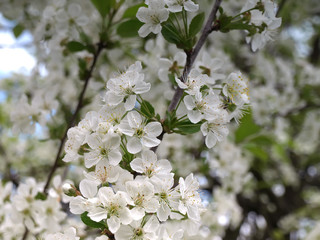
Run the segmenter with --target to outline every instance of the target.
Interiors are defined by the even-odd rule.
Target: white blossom
[[[193,1],[189,0],[165,0],[165,1],[168,6],[169,11],[174,12],[178,12],[182,11],[183,7],[186,11],[192,12],[194,12],[198,11],[199,7],[199,5],[194,3]]]
[[[142,69],[141,62],[137,61],[137,62],[129,67],[127,71],[118,76],[119,77],[112,78],[108,81],[107,86],[108,90],[106,94],[105,101],[108,105],[115,106],[119,105],[120,103],[124,102],[124,106],[127,111],[133,109],[135,105],[136,101],[136,94],[140,94],[145,93],[149,91],[151,86],[150,83],[144,82],[144,74],[140,72]]]
[[[112,165],[117,165],[121,161],[122,157],[119,147],[120,147],[120,139],[119,135],[113,133],[109,133],[102,136],[96,133],[91,135],[88,138],[88,144],[92,150],[84,154],[85,161],[85,165],[88,169],[94,165],[95,165],[101,161],[107,161]]]
[[[139,9],[136,16],[141,22],[145,23],[139,30],[138,32],[141,37],[146,37],[149,33],[154,32],[152,33],[158,34],[161,30],[161,23],[167,20],[169,16],[169,12],[168,11],[165,7],[164,0],[149,0],[148,7],[149,8],[143,7],[139,8]]]
[[[139,113],[135,111],[127,113],[126,119],[122,120],[119,126],[119,130],[124,134],[130,137],[127,143],[127,150],[131,153],[135,154],[141,151],[143,146],[150,148],[150,147],[154,147],[160,144],[160,140],[156,138],[161,134],[162,130],[162,125],[158,122],[152,122],[145,124]]]
[[[240,71],[236,73],[231,73],[226,80],[223,89],[223,94],[231,99],[232,102],[237,105],[241,105],[244,103],[248,103],[249,101],[249,91],[247,83],[247,80],[243,78],[243,77]]]

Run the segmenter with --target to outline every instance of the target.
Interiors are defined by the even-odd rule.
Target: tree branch
[[[204,28],[203,27],[202,33],[196,45],[193,50],[190,51],[192,52],[187,52],[187,57],[186,64],[184,68],[182,76],[181,75],[180,80],[184,83],[187,78],[190,72],[195,60],[204,44],[209,34],[214,30],[213,23],[215,21],[217,12],[221,4],[222,0],[216,0],[216,1],[208,18]],[[177,87],[177,88],[169,106],[168,109],[169,112],[173,111],[176,107],[179,101],[183,94],[183,90],[181,88]]]
[[[67,133],[70,128],[74,125],[77,116],[83,106],[83,101],[84,97],[88,84],[90,80],[98,58],[101,52],[105,47],[104,43],[99,41],[97,50],[94,56],[93,61],[88,72],[83,88],[80,94],[78,99],[78,103],[76,109],[71,118],[68,124],[63,136],[60,140],[60,143],[53,166],[52,166],[49,174],[44,188],[43,191],[44,194],[47,194],[48,189],[51,181],[56,170],[57,170],[60,157],[64,144],[67,138]],[[29,231],[26,227],[22,240],[26,240],[28,236],[29,232]]]
[[[209,34],[214,30],[215,30],[215,26],[213,26],[213,24],[216,19],[216,15],[219,8],[221,4],[222,0],[216,0],[215,4],[214,5],[208,18],[204,28],[203,27],[202,33],[195,47],[190,52],[186,52],[187,56],[186,63],[184,68],[183,73],[180,79],[183,83],[187,79],[195,60],[204,44]],[[183,95],[183,89],[179,88],[179,86],[177,86],[177,88],[172,99],[168,108],[168,112],[172,112],[177,106],[178,103]],[[159,137],[161,141],[165,133],[164,130]],[[158,146],[154,147],[150,149],[155,152],[156,151]]]
[[[68,124],[63,136],[60,140],[60,143],[58,151],[56,155],[55,161],[52,167],[46,182],[43,192],[44,193],[46,194],[52,178],[58,166],[59,161],[62,150],[67,137],[67,133],[68,131],[74,124],[77,116],[83,106],[83,101],[84,97],[89,81],[92,77],[92,73],[96,64],[98,58],[101,52],[105,46],[101,41],[100,43],[99,41],[97,50],[94,56],[93,61],[90,68],[86,78],[85,83],[81,92],[78,99],[78,103],[76,109],[73,114]]]

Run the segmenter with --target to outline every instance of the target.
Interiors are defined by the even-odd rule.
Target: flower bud
[[[70,183],[66,183],[64,184],[63,184],[62,188],[65,195],[69,196],[73,196],[74,197],[78,195],[77,192],[78,192],[76,188],[72,185]]]

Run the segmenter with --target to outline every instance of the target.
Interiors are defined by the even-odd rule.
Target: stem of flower
[[[58,167],[58,165],[61,153],[65,142],[67,138],[67,133],[68,131],[75,123],[76,118],[78,114],[83,106],[83,101],[86,90],[88,86],[89,81],[91,78],[94,69],[98,58],[101,52],[105,46],[101,41],[100,43],[99,41],[97,50],[94,56],[93,61],[90,68],[87,76],[85,80],[85,83],[80,94],[78,99],[78,103],[76,109],[73,114],[68,124],[63,136],[60,140],[60,144],[56,156],[55,161],[48,176],[45,186],[43,190],[43,193],[47,194],[47,191],[51,181],[55,172]]]
[[[220,6],[222,2],[222,0],[216,0],[214,5],[208,18],[204,28],[203,27],[202,33],[194,49],[189,52],[186,52],[187,56],[186,62],[182,76],[181,75],[180,79],[184,83],[187,78],[190,72],[195,60],[204,44],[208,36],[214,29],[213,24],[216,18],[217,13]],[[178,87],[177,88],[174,95],[168,108],[168,112],[171,112],[175,110],[178,104],[183,96],[184,90]],[[163,131],[158,138],[158,139],[162,140],[163,136],[165,132]],[[155,152],[156,151],[158,146],[157,146],[150,149]]]

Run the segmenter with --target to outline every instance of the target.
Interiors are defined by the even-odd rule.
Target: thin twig
[[[28,236],[29,231],[28,228],[25,228],[25,230],[24,234],[22,238],[22,240],[26,240]]]
[[[222,0],[216,0],[215,4],[214,5],[208,18],[204,28],[203,27],[202,33],[194,49],[189,52],[186,52],[187,56],[186,63],[184,68],[183,73],[180,79],[183,82],[185,82],[190,72],[195,60],[197,57],[206,40],[208,36],[212,31],[216,30],[216,26],[214,25],[213,24],[216,19],[217,12],[221,4]],[[171,112],[176,109],[177,105],[182,97],[184,92],[183,89],[179,88],[179,86],[177,86],[177,88],[172,99],[168,108],[168,112]],[[158,138],[159,138],[161,141],[164,135],[166,133],[163,131]],[[150,149],[155,152],[156,151],[158,146],[154,147]]]
[[[278,17],[286,2],[286,0],[282,0],[279,5],[276,15],[276,17]]]
[[[183,73],[180,79],[183,83],[186,80],[190,72],[195,60],[204,44],[208,36],[214,29],[213,23],[215,22],[217,12],[221,4],[222,0],[216,0],[216,1],[209,16],[204,28],[203,27],[202,33],[195,47],[191,52],[187,52],[187,58]],[[181,88],[177,87],[177,88],[169,106],[168,109],[169,112],[173,111],[176,107],[179,101],[183,94],[183,90]]]
[[[84,97],[89,81],[91,78],[94,69],[98,58],[101,52],[105,46],[101,41],[100,43],[99,41],[97,50],[94,56],[93,61],[89,69],[87,76],[85,80],[85,83],[81,92],[78,99],[78,103],[76,109],[71,118],[68,124],[63,136],[60,140],[60,144],[56,156],[55,161],[51,169],[49,174],[44,188],[43,191],[44,194],[47,194],[47,191],[54,174],[58,167],[60,156],[65,142],[67,137],[67,133],[70,128],[74,125],[76,118],[79,112],[83,106],[83,101]],[[22,240],[26,240],[29,232],[29,231],[26,227]]]
[[[43,192],[44,193],[46,194],[52,178],[58,166],[59,161],[62,150],[67,137],[67,133],[70,128],[74,125],[76,118],[79,112],[83,106],[83,101],[86,90],[90,79],[91,79],[92,73],[96,64],[98,58],[101,52],[104,47],[104,45],[102,42],[98,43],[98,47],[96,52],[94,55],[93,61],[89,70],[87,76],[85,80],[85,83],[81,92],[78,99],[78,103],[76,109],[73,114],[68,124],[63,136],[60,140],[60,143],[58,151],[56,155],[55,161],[51,169],[46,182]]]

